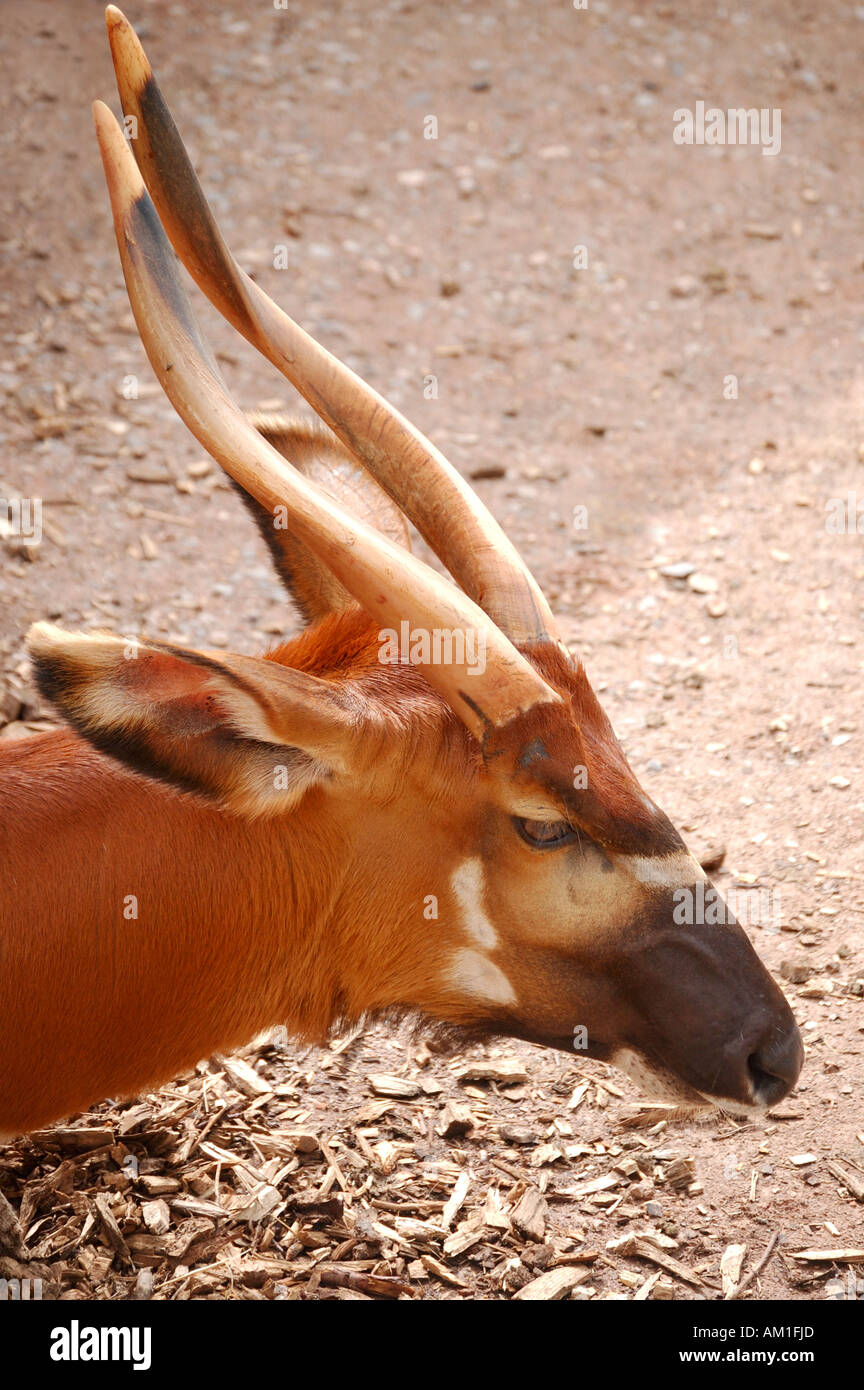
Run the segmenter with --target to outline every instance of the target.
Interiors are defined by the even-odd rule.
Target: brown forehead
[[[642,791],[581,664],[571,663],[559,649],[545,643],[526,652],[545,678],[562,695],[563,705],[539,706],[505,728],[497,740],[490,740],[490,763],[499,755],[502,769],[517,784],[546,787],[557,798],[565,809],[601,846],[619,852],[646,855],[666,854],[682,849],[682,840],[667,818]]]
[[[375,625],[356,607],[328,617],[270,654],[270,659],[335,681],[352,683],[404,732],[411,726],[413,754],[418,755],[424,742],[435,746],[434,768],[447,783],[457,768],[466,773],[484,766],[491,775],[517,788],[546,790],[597,843],[612,851],[645,855],[667,854],[682,849],[682,841],[664,814],[646,797],[634,775],[582,667],[549,642],[522,649],[542,675],[562,695],[562,705],[540,705],[498,730],[491,730],[481,750],[415,666],[381,665]]]

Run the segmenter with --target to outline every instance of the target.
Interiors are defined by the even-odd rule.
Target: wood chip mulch
[[[537,1054],[494,1045],[449,1058],[377,1029],[324,1048],[292,1053],[270,1039],[231,1057],[214,1057],[157,1093],[106,1105],[0,1149],[0,1279],[40,1281],[41,1298],[70,1300],[307,1299],[661,1299],[738,1297],[759,1290],[754,1271],[763,1249],[728,1244],[683,1141],[677,1137],[672,1106],[621,1103],[628,1098],[607,1068],[549,1059],[526,1068]],[[818,1272],[800,1277],[821,1280],[857,1253],[841,1250],[820,1269],[819,1257],[833,1252],[810,1250],[799,1253],[796,1272],[815,1260]],[[848,1156],[840,1169],[850,1201],[858,1195],[864,1172]],[[610,1124],[609,1104],[618,1106],[617,1124]]]

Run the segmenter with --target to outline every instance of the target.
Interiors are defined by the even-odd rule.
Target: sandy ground
[[[423,428],[476,484],[553,599],[644,784],[699,850],[723,844],[719,887],[765,889],[770,920],[751,929],[758,950],[783,980],[807,1039],[808,1061],[796,1094],[766,1126],[673,1124],[675,1147],[692,1158],[701,1192],[660,1198],[679,1260],[702,1267],[713,1293],[724,1246],[742,1242],[754,1258],[778,1229],[783,1241],[753,1296],[821,1299],[838,1268],[792,1261],[784,1249],[863,1247],[864,1211],[825,1165],[844,1156],[864,1164],[862,672],[864,541],[860,60],[864,12],[851,5],[592,4],[587,12],[518,0],[503,4],[203,4],[141,0],[127,13],[137,25],[232,248],[265,289]],[[5,0],[0,82],[4,291],[0,322],[0,390],[4,404],[0,497],[43,497],[46,536],[29,560],[13,542],[0,554],[0,665],[15,688],[26,683],[22,639],[34,619],[173,637],[192,645],[259,651],[295,623],[243,510],[172,413],[152,379],[126,302],[88,110],[93,97],[117,104],[99,3]],[[472,1166],[481,1200],[496,1154],[527,1182],[569,1186],[600,1171],[582,1156],[535,1164],[500,1133],[516,1112],[538,1148],[553,1136],[607,1156],[637,1091],[615,1074],[515,1045],[492,1050],[530,1071],[522,1089],[493,1086],[479,1138],[439,1142]],[[334,1062],[329,1051],[271,1061],[312,1087],[317,1121],[337,1134],[346,1090],[360,1103],[371,1071],[418,1073],[418,1056],[378,1033]],[[675,144],[672,113],[697,103],[782,110],[782,149]],[[235,393],[246,407],[296,407],[289,388],[195,298]],[[596,1247],[652,1220],[576,1200],[554,1203],[553,1234],[579,1228]],[[423,1295],[502,1297],[506,1289],[470,1251],[458,1265],[467,1288],[417,1281]],[[614,1259],[591,1275],[597,1297],[630,1292],[638,1262]],[[419,1056],[441,1090],[407,1104],[430,1115],[459,1087],[451,1063]],[[9,1195],[53,1155],[50,1146],[0,1159]],[[583,1075],[592,1080],[577,1107],[563,1109]],[[670,563],[693,567],[696,580],[663,576]],[[106,1273],[97,1296],[123,1296]]]

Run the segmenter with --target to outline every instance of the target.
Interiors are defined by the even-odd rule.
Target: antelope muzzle
[[[669,909],[658,907],[653,923],[630,931],[619,977],[624,1007],[629,1017],[622,1030],[629,1047],[656,1075],[673,1080],[705,1100],[734,1109],[763,1110],[779,1103],[795,1086],[803,1061],[803,1043],[789,1004],[754,950],[744,930],[728,911],[722,924],[695,923],[679,926],[671,920]]]

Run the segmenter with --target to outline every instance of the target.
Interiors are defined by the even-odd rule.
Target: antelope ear
[[[81,636],[40,622],[29,631],[28,646],[40,690],[92,745],[141,774],[208,798],[247,815],[275,814],[290,809],[311,786],[350,768],[359,730],[357,715],[349,715],[337,692],[322,680],[262,658],[209,655],[181,647],[99,633]]]

